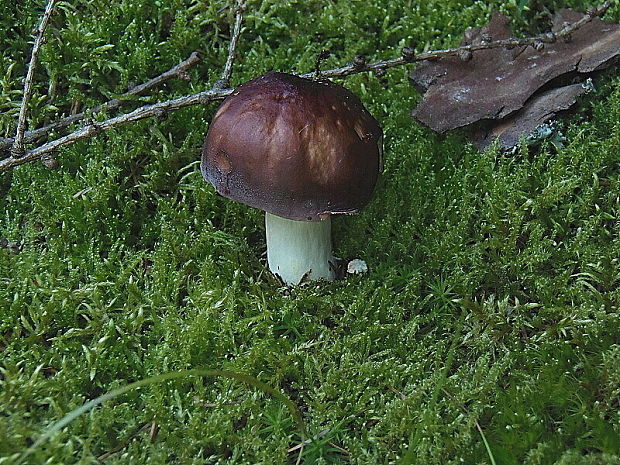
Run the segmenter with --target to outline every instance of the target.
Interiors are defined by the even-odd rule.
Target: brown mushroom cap
[[[296,220],[318,220],[325,214],[356,213],[370,200],[380,169],[382,131],[378,123],[363,106],[359,98],[343,87],[326,80],[310,80],[283,73],[271,72],[238,87],[222,104],[211,122],[202,153],[201,170],[205,179],[212,184],[221,195],[285,218]]]

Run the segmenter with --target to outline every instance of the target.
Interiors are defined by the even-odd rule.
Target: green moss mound
[[[57,153],[62,168],[52,172],[34,163],[0,175],[0,236],[13,246],[0,248],[0,464],[10,463],[53,423],[92,398],[132,382],[168,371],[206,368],[247,374],[287,395],[301,411],[313,442],[290,452],[302,440],[289,413],[280,401],[227,379],[180,378],[127,393],[76,419],[28,458],[33,463],[96,463],[98,456],[105,464],[291,464],[299,457],[305,464],[474,464],[616,464],[620,455],[620,124],[620,80],[616,67],[596,80],[597,93],[583,100],[576,112],[561,122],[565,147],[544,144],[506,157],[491,150],[479,154],[459,131],[440,138],[412,122],[409,113],[419,97],[407,82],[407,68],[391,69],[383,79],[362,73],[343,80],[384,126],[386,168],[373,202],[359,215],[334,220],[335,253],[344,259],[363,258],[370,273],[336,282],[285,289],[265,270],[263,214],[220,197],[201,178],[197,161],[202,140],[217,104],[192,107],[170,114],[166,120],[147,120],[108,132]],[[31,112],[32,125],[42,125],[73,109],[93,107],[172,67],[198,48],[203,61],[189,71],[191,81],[172,80],[134,104],[158,101],[207,89],[218,79],[226,59],[232,11],[228,3],[179,0],[101,2],[80,0],[59,3],[38,68]],[[309,72],[322,48],[333,51],[323,66],[343,65],[359,53],[374,59],[396,57],[403,46],[438,48],[456,45],[465,28],[483,25],[496,8],[513,17],[521,35],[547,27],[545,9],[589,6],[583,1],[429,1],[269,2],[250,1],[232,83],[236,85],[270,70]],[[32,32],[44,3],[0,0],[0,136],[13,135]],[[620,9],[614,4],[605,17],[620,22]]]

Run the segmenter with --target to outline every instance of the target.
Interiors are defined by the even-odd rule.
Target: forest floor
[[[382,79],[365,72],[338,81],[357,94],[385,131],[385,170],[370,204],[358,215],[333,219],[334,254],[346,260],[362,258],[370,272],[330,283],[318,282],[287,289],[266,270],[263,212],[217,196],[199,171],[200,147],[218,102],[188,108],[110,131],[57,152],[58,171],[33,163],[0,174],[0,356],[0,464],[11,464],[57,421],[87,401],[126,384],[163,373],[194,369],[224,370],[254,378],[287,396],[301,413],[310,442],[299,448],[301,433],[286,404],[257,385],[226,376],[188,376],[129,391],[76,418],[34,450],[25,463],[188,464],[406,464],[620,464],[620,78],[617,67],[603,74],[575,111],[558,122],[566,141],[561,148],[547,142],[506,156],[492,149],[479,153],[460,130],[440,137],[414,122],[409,114],[420,97],[407,81],[410,65],[389,70]],[[233,11],[225,3],[188,0],[60,1],[40,57],[31,107],[31,125],[40,126],[75,108],[91,108],[172,67],[200,49],[202,62],[188,71],[190,80],[171,80],[134,104],[159,101],[211,88],[226,62]],[[371,60],[398,57],[403,46],[435,49],[457,45],[466,28],[485,24],[496,9],[511,17],[519,35],[547,30],[545,11],[571,6],[585,11],[586,1],[521,2],[455,0],[282,2],[250,0],[231,84],[237,85],[271,70],[308,73],[322,48],[333,52],[322,66],[336,67],[363,53]],[[31,39],[45,2],[0,0],[0,137],[14,134]],[[620,8],[615,3],[604,18],[620,22]]]

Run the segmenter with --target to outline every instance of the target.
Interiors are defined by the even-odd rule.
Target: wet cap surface
[[[282,217],[297,220],[319,220],[324,214],[355,213],[370,200],[380,169],[382,132],[379,125],[353,93],[330,81],[315,81],[281,73],[271,72],[238,87],[222,104],[211,122],[202,153],[201,171],[206,180],[212,184],[221,195]]]

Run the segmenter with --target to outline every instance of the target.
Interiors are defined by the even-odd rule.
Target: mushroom
[[[211,122],[202,152],[201,169],[203,176],[223,196],[265,211],[267,258],[270,270],[288,284],[296,285],[304,278],[334,280],[335,274],[331,237],[331,214],[355,214],[369,202],[381,168],[382,146],[382,131],[378,123],[364,107],[358,97],[343,87],[327,80],[311,80],[284,73],[270,72],[236,88],[222,103]]]

